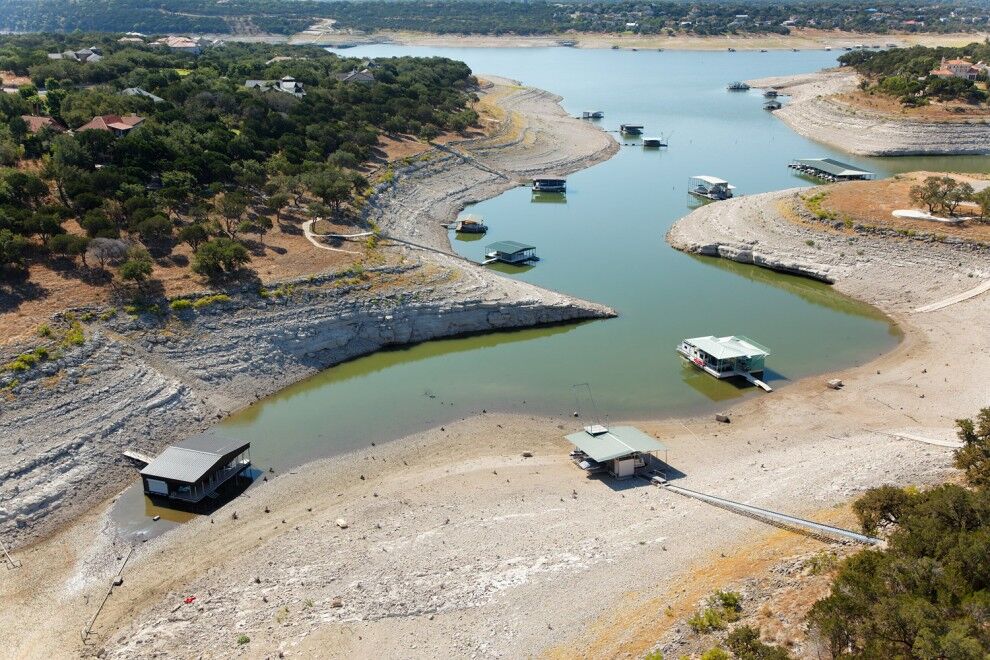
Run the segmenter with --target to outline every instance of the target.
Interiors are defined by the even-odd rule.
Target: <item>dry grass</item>
[[[855,223],[907,232],[934,234],[957,237],[968,240],[990,243],[990,224],[968,221],[958,225],[949,225],[936,222],[893,217],[892,212],[896,210],[918,208],[910,199],[910,188],[934,173],[928,172],[915,172],[884,180],[851,182],[828,186],[826,195],[821,203],[823,209],[835,212],[839,218],[849,218]],[[951,174],[956,179],[976,182],[981,180],[979,175],[969,175]]]
[[[974,105],[959,101],[945,102],[933,102],[928,105],[912,108],[905,106],[895,97],[877,92],[866,92],[857,90],[835,96],[836,100],[864,110],[897,116],[906,119],[946,122],[962,122],[985,121],[990,119],[990,105]]]

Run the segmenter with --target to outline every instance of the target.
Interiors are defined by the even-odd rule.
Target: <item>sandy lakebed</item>
[[[140,657],[313,657],[317,656],[450,657],[635,657],[654,647],[671,625],[707,592],[791,552],[819,543],[634,480],[622,482],[588,478],[569,461],[563,436],[584,420],[483,414],[378,447],[313,463],[261,484],[219,511],[138,547],[84,646],[79,636],[129,551],[111,532],[107,506],[91,508],[73,525],[17,554],[23,567],[8,572],[0,594],[5,600],[0,640],[18,655]],[[987,254],[975,246],[866,235],[814,222],[795,211],[796,190],[733,199],[698,209],[674,225],[667,238],[677,248],[830,280],[838,289],[877,306],[898,321],[906,336],[895,350],[867,364],[830,375],[846,382],[842,390],[828,390],[821,375],[732,407],[732,424],[717,424],[711,417],[637,421],[669,446],[669,463],[687,487],[790,513],[852,525],[846,504],[866,488],[888,483],[926,485],[950,476],[954,420],[987,405],[990,332],[985,325],[990,296],[977,294],[989,275]]]
[[[861,79],[857,73],[846,67],[793,76],[773,77],[747,81],[754,88],[775,88],[790,99],[773,114],[801,135],[853,154],[872,156],[948,155],[980,155],[990,153],[990,117],[986,116],[943,121],[902,116],[850,103],[839,96],[856,90]]]

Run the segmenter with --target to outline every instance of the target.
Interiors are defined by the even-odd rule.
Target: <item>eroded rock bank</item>
[[[148,314],[91,321],[85,344],[20,376],[0,405],[0,534],[6,543],[17,545],[44,534],[134,479],[134,467],[121,457],[122,450],[134,449],[153,454],[168,444],[207,427],[230,412],[334,364],[390,346],[464,334],[613,316],[613,310],[498,275],[459,258],[401,246],[384,247],[381,267],[320,275],[290,283],[274,296],[260,296],[254,286],[234,295],[231,301],[160,317]],[[454,147],[397,176],[370,202],[371,216],[394,237],[424,242],[444,251],[445,231],[440,226],[465,202],[495,195],[514,185],[519,174],[542,171],[567,172],[609,157],[617,147],[608,135],[566,115],[553,94],[500,83],[487,90],[491,103],[505,114],[504,127],[493,137]],[[566,139],[573,129],[579,138]]]
[[[775,87],[791,99],[773,114],[801,135],[853,154],[873,156],[924,155],[981,155],[990,153],[990,121],[978,119],[951,121],[926,120],[918,118],[905,118],[857,106],[841,100],[837,95],[855,90],[860,79],[856,73],[846,69],[840,69],[800,75],[758,79],[749,82],[753,87],[764,88]]]

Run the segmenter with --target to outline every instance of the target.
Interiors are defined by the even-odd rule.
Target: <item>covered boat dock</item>
[[[140,471],[144,492],[149,495],[192,504],[201,502],[204,498],[213,496],[218,489],[250,467],[250,443],[222,435],[200,434],[168,447]]]
[[[871,179],[875,176],[872,172],[861,170],[851,165],[836,160],[832,158],[818,158],[816,159],[799,159],[791,163],[789,167],[798,171],[803,174],[830,182],[834,182]]]
[[[514,241],[500,241],[491,244],[486,247],[485,260],[482,265],[497,261],[509,264],[521,264],[538,259],[535,254],[535,247]]]
[[[762,380],[756,378],[755,374],[762,374],[765,369],[765,358],[770,355],[770,350],[745,336],[727,336],[723,337],[708,336],[683,339],[676,350],[685,360],[708,374],[720,379],[736,376],[740,376],[767,391],[772,391]]]
[[[609,428],[597,424],[585,427],[582,431],[567,435],[566,439],[577,448],[570,454],[575,463],[590,473],[607,471],[618,479],[633,477],[638,469],[646,467],[650,456],[662,451],[666,452],[666,446],[639,429],[629,426],[618,426]]]

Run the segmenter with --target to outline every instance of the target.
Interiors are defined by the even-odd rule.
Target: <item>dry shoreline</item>
[[[260,486],[208,519],[197,520],[140,548],[97,627],[96,645],[113,657],[149,657],[162,652],[183,656],[305,657],[317,653],[337,656],[490,657],[529,655],[612,657],[649,651],[672,621],[666,608],[678,611],[721,583],[711,569],[725,554],[746,553],[772,538],[786,550],[793,547],[760,523],[644,485],[587,479],[567,460],[563,434],[582,421],[514,415],[482,415],[378,447],[314,463]],[[820,375],[733,407],[730,426],[705,418],[637,422],[665,441],[685,486],[800,515],[844,519],[838,507],[866,488],[887,483],[923,485],[950,475],[951,450],[909,438],[952,439],[954,418],[972,415],[990,396],[980,377],[990,367],[989,338],[981,323],[990,309],[990,296],[978,296],[937,311],[915,314],[914,308],[967,290],[989,275],[984,256],[958,245],[858,236],[787,217],[785,205],[795,190],[709,204],[676,223],[668,239],[681,249],[826,276],[840,289],[876,305],[899,321],[906,337],[897,348],[869,364],[833,374],[847,383],[842,391],[827,390]],[[60,621],[61,626],[16,626],[0,617],[0,641],[28,656],[55,649],[80,653],[76,631],[90,610],[82,602],[100,593],[116,566],[111,538],[100,532],[107,513],[94,509],[83,522],[21,556],[25,564],[1,590],[8,616],[23,621]],[[188,594],[198,598],[190,607],[181,602]]]
[[[466,334],[614,316],[614,310],[508,278],[446,253],[450,249],[434,239],[431,252],[398,244],[385,247],[379,260],[361,271],[318,274],[291,282],[285,293],[261,297],[251,284],[232,294],[233,301],[161,318],[150,313],[89,322],[85,344],[22,375],[5,396],[0,414],[0,539],[15,548],[50,532],[134,480],[134,467],[120,455],[126,448],[154,455],[166,445],[213,424],[231,412],[337,363],[386,347]],[[500,83],[486,92],[494,107],[502,106],[511,127],[494,138],[452,146],[468,155],[438,152],[435,157],[396,173],[388,189],[372,200],[370,214],[394,237],[418,241],[411,227],[400,222],[412,201],[448,215],[435,220],[448,222],[463,201],[497,195],[526,173],[546,167],[568,172],[609,158],[618,148],[611,136],[565,114],[553,94]],[[530,152],[520,142],[519,134],[539,144],[560,144],[560,149]]]
[[[838,49],[859,45],[884,46],[891,43],[901,46],[923,45],[930,46],[960,46],[986,38],[988,33],[966,33],[944,34],[927,33],[879,34],[797,29],[786,35],[771,34],[702,36],[678,34],[674,36],[601,33],[567,33],[559,35],[493,35],[433,34],[408,31],[381,31],[368,34],[316,26],[315,28],[288,37],[274,36],[234,36],[233,40],[286,42],[299,45],[308,44],[336,47],[387,44],[408,46],[502,48],[554,47],[573,42],[573,47],[595,49],[651,49],[699,51],[724,51],[729,48],[747,50]],[[221,35],[211,35],[231,39]]]
[[[860,79],[855,72],[842,68],[792,76],[774,77],[748,81],[751,86],[758,88],[774,87],[790,97],[789,101],[773,114],[801,135],[852,154],[878,156],[921,155],[980,155],[990,153],[990,119],[973,119],[965,121],[946,121],[924,120],[898,116],[852,105],[837,98],[841,94],[855,90]]]

